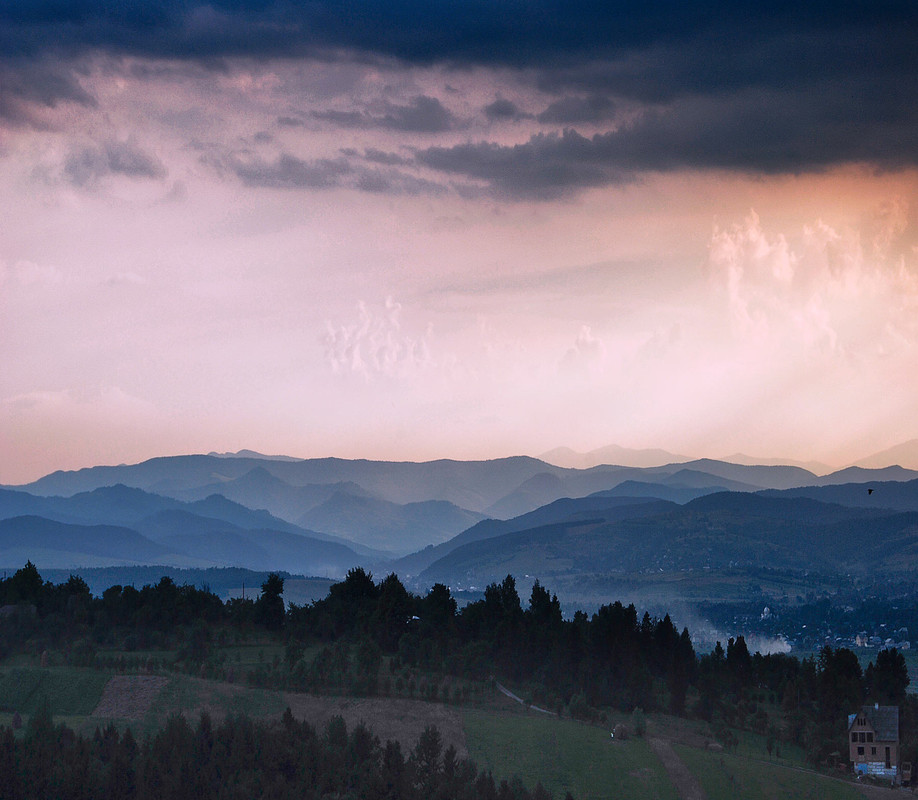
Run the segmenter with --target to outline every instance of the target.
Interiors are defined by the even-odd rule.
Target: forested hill
[[[658,710],[705,719],[723,742],[745,729],[802,747],[814,764],[845,746],[846,715],[865,702],[900,705],[903,759],[918,757],[918,698],[906,694],[909,678],[902,655],[893,649],[879,651],[865,671],[852,651],[825,645],[815,659],[751,653],[741,635],[698,657],[687,629],[678,630],[668,615],[654,618],[618,601],[602,606],[591,616],[579,611],[566,620],[557,597],[536,582],[524,608],[511,575],[486,587],[483,598],[460,609],[446,586],[437,583],[424,595],[411,594],[393,574],[378,582],[360,568],[351,569],[344,581],[332,585],[326,597],[307,606],[283,605],[284,578],[269,574],[257,599],[221,601],[208,590],[178,585],[166,577],[151,587],[112,586],[95,598],[78,577],[57,585],[45,581],[31,563],[0,583],[0,659],[16,653],[47,651],[49,659],[90,667],[105,663],[104,648],[127,650],[173,649],[176,657],[166,662],[120,657],[121,669],[181,670],[218,680],[232,680],[232,665],[218,658],[220,640],[253,633],[283,643],[285,655],[248,673],[248,682],[271,689],[341,694],[406,696],[460,703],[473,701],[494,678],[523,688],[545,710],[594,721],[613,711]],[[442,689],[448,675],[454,688]]]

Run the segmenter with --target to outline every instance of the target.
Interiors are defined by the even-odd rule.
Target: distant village
[[[767,605],[737,610],[736,606],[711,605],[703,609],[704,618],[711,622],[711,630],[692,629],[695,640],[724,639],[725,635],[718,631],[732,631],[731,635],[743,635],[754,651],[759,643],[763,652],[814,652],[826,645],[836,648],[844,647],[855,651],[894,648],[900,651],[911,651],[910,630],[918,630],[918,609],[911,603],[897,605],[891,602],[871,601],[857,605],[831,606],[826,602],[819,601],[805,605],[777,608]]]

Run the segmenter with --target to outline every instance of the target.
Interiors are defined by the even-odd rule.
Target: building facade
[[[899,706],[881,706],[876,704],[872,706],[863,706],[857,713],[848,715],[849,756],[857,775],[868,775],[893,782],[899,782]]]

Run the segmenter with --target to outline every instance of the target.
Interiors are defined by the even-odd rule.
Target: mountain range
[[[456,586],[482,586],[511,572],[571,586],[586,576],[748,569],[813,570],[833,575],[918,568],[918,472],[900,467],[851,467],[821,476],[799,465],[739,463],[702,459],[644,466],[601,465],[582,468],[558,466],[528,456],[482,461],[391,462],[335,459],[301,460],[248,453],[161,457],[134,465],[106,466],[50,474],[26,486],[0,488],[0,567],[16,568],[29,559],[41,567],[62,569],[114,565],[167,565],[186,568],[239,567],[339,578],[352,566],[363,565],[382,575],[393,570],[420,587],[439,581]]]

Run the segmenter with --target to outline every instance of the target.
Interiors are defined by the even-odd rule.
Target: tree
[[[436,726],[427,726],[418,741],[412,756],[415,768],[417,787],[423,796],[430,795],[435,786],[436,779],[439,772],[442,750],[442,742],[440,734]]]
[[[284,616],[284,603],[282,597],[285,580],[276,573],[271,572],[261,588],[261,595],[256,603],[256,620],[269,629],[278,630],[283,626]]]
[[[877,655],[876,663],[869,665],[865,677],[870,695],[873,700],[880,703],[900,705],[904,702],[907,688],[910,681],[904,655],[895,648],[881,650]]]

